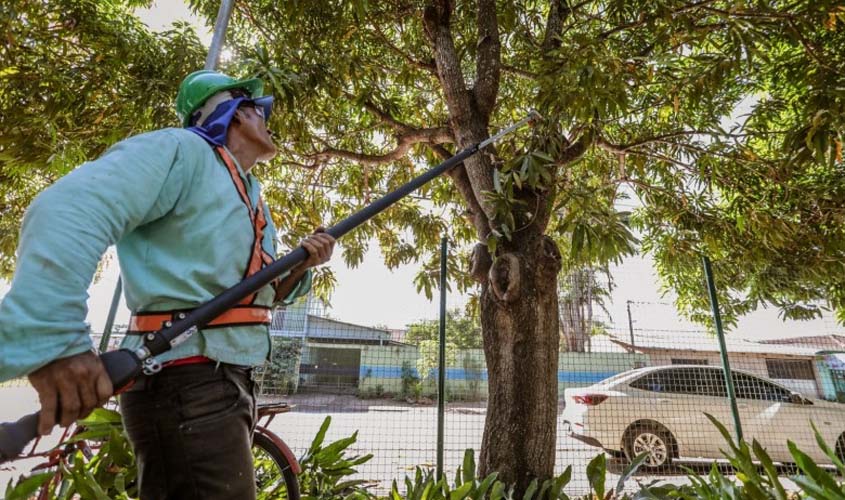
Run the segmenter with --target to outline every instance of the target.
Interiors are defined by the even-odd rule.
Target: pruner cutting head
[[[528,120],[527,123],[532,126],[543,120],[543,118],[541,114],[536,110],[535,109],[531,109],[528,114],[527,116]]]

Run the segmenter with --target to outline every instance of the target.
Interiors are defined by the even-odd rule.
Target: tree
[[[456,308],[446,311],[446,332],[448,340],[459,349],[477,349],[482,347],[481,329],[477,318]],[[409,325],[403,341],[412,344],[418,345],[424,341],[439,341],[439,320],[422,320]]]
[[[152,33],[132,13],[132,7],[151,2],[123,0],[52,0],[48,1],[10,0],[0,6],[0,122],[0,275],[8,278],[14,270],[14,255],[22,213],[38,192],[86,160],[95,158],[115,142],[130,135],[166,126],[179,126],[172,107],[173,97],[186,70],[202,64],[205,51],[191,27],[180,23],[160,35]]]
[[[605,300],[609,298],[612,287],[609,271],[604,269],[604,273],[607,277],[607,283],[601,282],[595,268],[588,266],[583,266],[571,270],[561,276],[559,284],[559,301],[562,350],[570,352],[590,352],[591,344],[591,336],[604,329],[603,325],[594,319],[594,307],[599,307],[606,315],[610,315],[605,306]]]
[[[429,0],[284,2],[253,0],[237,2],[232,22],[236,51],[251,60],[251,70],[270,80],[283,105],[274,122],[286,146],[277,177],[300,187],[292,192],[280,187],[269,196],[276,206],[304,208],[275,214],[287,228],[339,217],[462,148],[478,142],[535,106],[547,119],[533,131],[472,157],[421,193],[446,219],[427,213],[421,200],[409,199],[344,241],[344,258],[355,264],[371,238],[377,239],[389,265],[425,258],[420,280],[432,280],[437,236],[447,231],[456,242],[476,241],[469,273],[480,285],[480,316],[491,391],[479,466],[482,474],[495,470],[524,488],[533,477],[550,477],[554,458],[558,337],[557,275],[563,260],[603,265],[632,251],[635,240],[613,204],[626,189],[646,204],[632,220],[644,234],[643,248],[656,254],[663,279],[680,295],[679,305],[692,314],[707,309],[700,283],[699,254],[708,253],[715,261],[728,319],[766,301],[782,306],[792,316],[806,315],[808,298],[828,297],[831,285],[841,283],[842,203],[841,171],[834,168],[841,140],[842,11],[831,2],[649,1],[514,2]],[[722,124],[739,104],[748,105],[749,115],[735,128]],[[196,4],[210,17],[217,2],[197,0]],[[317,186],[329,186],[340,194],[328,201]],[[798,266],[799,257],[815,267]]]
[[[613,202],[626,193],[640,198],[645,206],[629,218],[643,234],[642,250],[653,253],[666,287],[678,293],[678,306],[694,318],[703,319],[708,302],[701,286],[700,255],[713,258],[726,321],[764,304],[775,304],[787,317],[806,318],[819,313],[818,300],[845,318],[845,171],[841,164],[845,11],[832,1],[662,0],[505,1],[395,0],[317,0],[311,1],[237,0],[229,33],[235,60],[246,60],[247,68],[226,68],[265,77],[278,101],[272,124],[278,133],[283,155],[262,170],[275,222],[288,229],[290,245],[316,224],[341,217],[456,151],[481,140],[535,106],[545,118],[540,125],[474,157],[342,241],[343,258],[359,263],[370,239],[378,240],[388,266],[423,260],[417,286],[430,291],[436,277],[438,239],[446,231],[457,244],[474,243],[471,266],[452,265],[459,288],[479,283],[480,320],[491,389],[479,467],[482,475],[494,470],[522,491],[533,477],[550,478],[554,461],[558,332],[557,274],[562,265],[605,265],[635,250],[627,215],[616,212]],[[25,199],[53,178],[9,167],[10,150],[24,158],[15,164],[42,167],[49,156],[36,152],[57,149],[63,140],[50,137],[41,149],[2,146],[3,173],[28,189],[21,198],[6,188],[2,215],[9,228]],[[150,73],[134,74],[111,45],[100,47],[112,72],[92,73],[91,64],[78,65],[94,89],[119,80],[131,88],[153,80]],[[61,115],[83,120],[78,138],[117,128],[116,136],[154,126],[151,119],[132,129],[121,119],[108,129],[80,107],[79,101],[58,101]],[[98,26],[130,2],[84,2],[98,21],[70,16]],[[0,137],[39,137],[39,123],[29,120],[22,129],[15,121],[1,121]],[[11,82],[18,99],[44,94],[38,74]],[[181,52],[162,48],[149,66],[171,76]],[[14,22],[33,27],[39,8],[72,11],[73,5],[57,1],[31,5],[27,19],[11,16]],[[172,94],[140,94],[137,109],[164,107]],[[71,54],[97,43],[96,38],[60,38]],[[190,0],[209,20],[216,16],[217,0]],[[45,37],[11,44],[25,58],[30,46],[54,43]],[[61,75],[65,68],[56,55],[40,71]],[[76,26],[56,22],[42,33],[76,33]],[[12,109],[9,86],[0,86],[4,109]],[[32,100],[52,118],[51,100]],[[19,28],[3,10],[7,34]],[[725,118],[741,109],[736,125]],[[3,245],[3,256],[11,262],[11,248]],[[89,143],[84,156],[99,151]]]

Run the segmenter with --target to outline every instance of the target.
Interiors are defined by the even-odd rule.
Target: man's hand
[[[318,228],[313,234],[302,240],[301,244],[307,251],[309,256],[304,262],[302,267],[307,268],[314,267],[325,263],[329,261],[332,255],[336,239],[325,232],[325,228]]]
[[[29,375],[29,380],[38,393],[41,406],[38,428],[39,435],[47,435],[57,423],[66,427],[78,419],[86,417],[94,409],[105,404],[113,393],[112,383],[98,356],[91,351],[55,360]]]

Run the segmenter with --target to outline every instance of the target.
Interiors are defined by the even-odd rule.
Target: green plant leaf
[[[597,498],[603,499],[605,495],[606,467],[606,455],[603,452],[591,460],[586,467],[586,472],[589,483],[593,491]]]

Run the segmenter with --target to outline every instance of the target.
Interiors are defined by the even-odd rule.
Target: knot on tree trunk
[[[493,293],[497,299],[506,303],[512,303],[519,297],[521,285],[520,266],[520,260],[514,253],[507,253],[497,258],[492,264],[489,271],[489,280]]]
[[[489,271],[492,265],[492,259],[486,244],[482,243],[477,243],[474,247],[472,252],[470,264],[470,274],[477,282],[484,283],[487,281]]]
[[[554,269],[556,275],[561,270],[562,269],[562,256],[556,242],[549,236],[545,235],[542,242],[543,248],[543,255],[544,265],[549,266]]]

